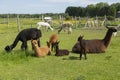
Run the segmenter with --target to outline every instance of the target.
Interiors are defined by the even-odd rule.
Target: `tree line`
[[[71,6],[67,7],[65,11],[65,13],[69,15],[70,16],[78,16],[76,17],[80,16],[83,17],[87,16],[90,17],[101,16],[101,17],[105,15],[108,16],[116,17],[117,12],[120,11],[120,3],[114,3],[110,5],[107,3],[99,2],[101,3],[87,5],[87,7],[82,7],[78,6],[80,7]]]
[[[99,2],[101,3],[87,5],[86,7],[82,7],[78,6],[80,7],[71,6],[67,7],[65,11],[65,13],[50,13],[38,14],[0,14],[0,18],[9,18],[7,17],[11,18],[15,18],[19,15],[19,18],[40,18],[41,20],[42,16],[49,16],[53,18],[54,19],[59,19],[59,17],[60,15],[66,19],[71,19],[71,17],[80,17],[78,16],[83,17],[87,17],[85,16],[90,17],[97,17],[95,16],[103,17],[104,15],[109,16],[113,18],[115,18],[118,11],[120,11],[120,3],[114,3],[110,5],[107,3]]]
[[[0,14],[0,18],[9,18],[7,17],[11,18],[15,18],[19,15],[19,18],[40,18],[41,20],[42,16],[44,16],[42,17],[48,16],[52,17],[54,19],[59,18],[59,15],[65,16],[67,14],[63,13],[45,13],[43,14]]]

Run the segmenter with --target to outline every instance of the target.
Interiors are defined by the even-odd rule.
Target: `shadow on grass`
[[[68,58],[63,58],[63,60],[80,60],[80,58],[79,57],[71,56]]]
[[[106,55],[105,60],[109,60],[113,57],[111,56],[107,56]]]
[[[73,80],[86,80],[86,77],[82,75],[79,76]]]

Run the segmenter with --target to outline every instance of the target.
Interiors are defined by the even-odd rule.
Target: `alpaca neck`
[[[106,47],[107,48],[111,41],[112,35],[113,31],[112,33],[110,30],[108,30],[104,39],[103,38],[104,44]]]
[[[56,55],[58,53],[59,49],[58,45],[57,47],[56,45]]]
[[[39,52],[40,52],[39,46],[38,45],[34,45],[34,48],[36,53]]]

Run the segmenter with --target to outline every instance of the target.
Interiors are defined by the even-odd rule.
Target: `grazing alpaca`
[[[69,55],[69,51],[65,49],[59,49],[59,44],[58,46],[59,42],[56,42],[55,45],[56,49],[56,53],[55,56],[60,56]]]
[[[65,31],[66,31],[66,27],[68,27],[68,34],[71,34],[72,32],[72,28],[73,24],[69,22],[64,23],[60,24],[60,27],[58,31],[58,35],[62,30],[63,28],[64,30]]]
[[[86,54],[86,44],[84,40],[83,41],[83,36],[80,36],[78,39],[78,40],[80,44],[79,44],[81,48],[80,49],[80,59],[81,61],[82,57],[83,52],[86,60],[87,59]]]
[[[53,36],[52,34],[49,40],[49,42],[47,42],[48,47],[50,48],[51,46],[51,51],[53,51],[53,47],[55,51],[54,42],[55,44],[58,40],[58,35],[57,34],[53,34]]]
[[[38,44],[37,40],[32,40],[32,43],[34,47],[35,55],[38,57],[44,57],[44,56],[52,54],[51,53],[50,48],[46,47],[48,46],[40,47],[39,48]]]
[[[115,28],[111,27],[110,28],[106,27],[108,30],[105,37],[103,38],[105,39],[98,39],[88,40],[84,40],[84,42],[86,45],[86,52],[89,53],[104,53],[106,50],[111,41],[112,36],[113,32],[116,32],[117,30]],[[78,42],[75,46],[74,44],[74,48],[73,46],[72,52],[81,52],[78,50],[81,50],[77,48],[79,47],[75,47],[79,45],[79,44]]]
[[[5,49],[6,51],[10,51],[14,48],[15,48],[18,42],[21,41],[22,42],[21,49],[25,50],[24,49],[26,50],[27,48],[27,41],[33,39],[38,39],[38,44],[40,47],[40,43],[39,38],[42,36],[41,31],[35,28],[28,28],[30,29],[25,29],[20,32],[19,33],[14,41],[10,46],[6,46]]]
[[[40,29],[42,27],[46,28],[46,31],[48,31],[49,27],[51,31],[55,30],[50,26],[50,24],[46,22],[39,22],[37,23],[38,27],[36,28]]]

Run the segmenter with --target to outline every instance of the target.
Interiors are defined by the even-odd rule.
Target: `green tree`
[[[101,2],[99,3],[97,3],[96,6],[96,11],[98,16],[103,16],[107,14],[109,5],[107,4],[109,3],[105,3]]]
[[[106,15],[116,17],[116,8],[114,6],[110,6],[109,9],[108,14]]]
[[[110,6],[114,6],[116,8],[116,12],[119,11],[120,11],[120,3],[114,3]]]
[[[96,9],[95,5],[91,4],[92,5],[88,5],[86,8],[86,13],[89,15],[86,15],[92,17],[96,16]]]

